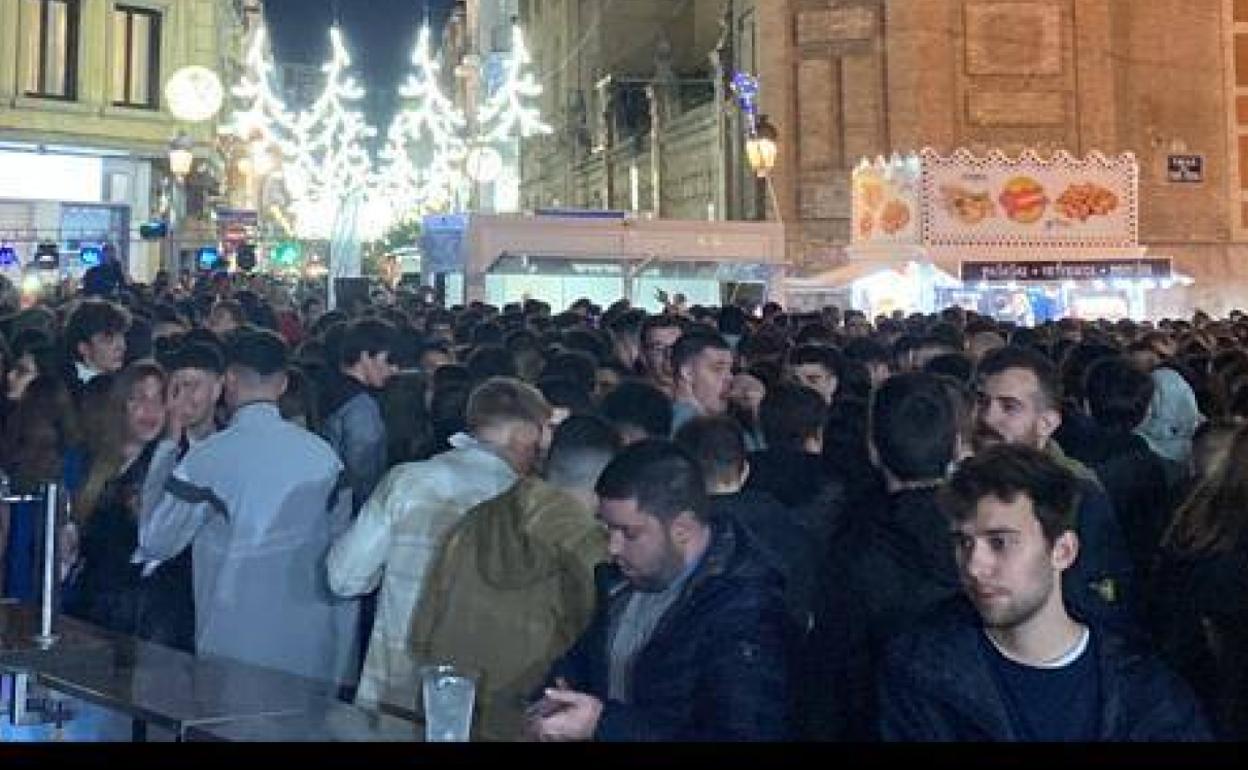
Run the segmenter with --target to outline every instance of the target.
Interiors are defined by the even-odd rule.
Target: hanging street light
[[[746,140],[745,146],[747,159],[756,176],[761,179],[765,179],[775,167],[778,150],[778,131],[769,121],[766,115],[759,115],[755,129]]]
[[[194,145],[193,140],[182,131],[171,141],[168,150],[168,158],[170,171],[177,179],[180,184],[184,183],[192,168],[194,160],[192,149]]]

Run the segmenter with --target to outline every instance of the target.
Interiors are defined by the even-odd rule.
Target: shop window
[[[25,93],[29,96],[70,100],[76,99],[77,83],[79,16],[79,0],[21,0],[22,25],[27,41],[27,58],[25,70]]]
[[[116,105],[157,110],[159,102],[161,15],[155,10],[118,5],[112,11],[113,39],[112,68],[113,100]]]

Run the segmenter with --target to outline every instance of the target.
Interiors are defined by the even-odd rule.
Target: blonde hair
[[[482,430],[494,428],[509,422],[519,421],[542,425],[550,419],[552,411],[542,394],[534,387],[512,377],[492,377],[476,387],[469,396],[466,411],[466,423],[469,431],[475,433]]]

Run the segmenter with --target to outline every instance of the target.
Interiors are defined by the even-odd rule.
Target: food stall
[[[916,154],[862,161],[853,173],[853,237],[843,264],[827,275],[826,284],[848,276],[846,289],[854,307],[875,314],[896,310],[928,312],[953,304],[1004,320],[1030,324],[1067,316],[1106,318],[1148,318],[1150,292],[1188,280],[1173,273],[1170,258],[1149,256],[1138,240],[1138,163],[1131,153],[1110,157],[1094,152],[1081,159],[1062,151],[1045,158],[1030,150],[1015,158],[995,150],[982,157],[962,148],[947,156],[928,148]]]

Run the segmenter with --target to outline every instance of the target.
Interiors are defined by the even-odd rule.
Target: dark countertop
[[[0,606],[0,670],[29,672],[42,686],[182,734],[197,725],[213,725],[208,734],[219,740],[417,740],[414,724],[391,716],[379,717],[336,699],[330,685],[282,672],[222,658],[200,657],[131,637],[115,634],[71,618],[57,617],[54,626],[58,639],[50,649],[43,649],[32,639],[38,628],[38,608],[3,602]]]
[[[184,738],[189,741],[270,741],[289,742],[328,741],[333,742],[350,741],[423,742],[423,727],[416,723],[385,714],[374,713],[340,702],[329,702],[314,707],[304,713],[235,719],[217,723],[203,723],[188,727]]]

